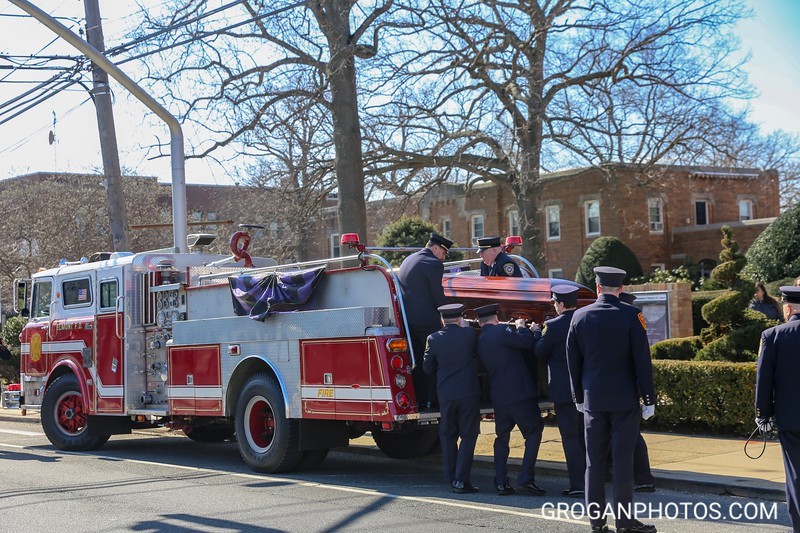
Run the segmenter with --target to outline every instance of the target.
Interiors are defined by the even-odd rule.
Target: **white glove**
[[[584,403],[575,403],[576,408],[578,412],[583,413],[584,413]]]
[[[642,419],[647,420],[653,416],[654,416],[655,410],[655,405],[642,405]]]
[[[771,432],[774,428],[774,423],[772,418],[756,418],[755,421],[759,429],[763,432]]]

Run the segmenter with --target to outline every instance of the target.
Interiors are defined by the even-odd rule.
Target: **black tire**
[[[235,430],[233,426],[216,425],[215,424],[197,427],[192,427],[189,429],[184,429],[184,434],[195,442],[208,443],[222,442],[233,437]]]
[[[329,452],[329,449],[321,449],[319,450],[310,450],[302,452],[302,457],[296,469],[305,471],[312,470],[320,466],[327,456]]]
[[[255,471],[266,473],[275,473],[291,471],[297,467],[303,457],[298,447],[299,441],[299,425],[297,420],[286,419],[284,400],[280,387],[273,377],[263,374],[252,376],[245,384],[239,396],[236,412],[235,427],[240,454],[247,465]]]
[[[95,434],[91,431],[89,418],[85,408],[85,402],[76,378],[73,374],[66,374],[57,378],[47,389],[43,399],[41,413],[41,421],[44,432],[51,443],[58,449],[68,451],[85,451],[97,449],[107,442],[111,435],[105,434]]]
[[[387,456],[398,459],[408,459],[425,456],[438,450],[438,428],[435,426],[427,426],[410,431],[402,432],[383,432],[373,431],[373,438],[376,444]]]

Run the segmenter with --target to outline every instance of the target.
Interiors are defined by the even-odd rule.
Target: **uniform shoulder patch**
[[[547,330],[548,327],[546,323],[543,326],[541,332],[543,337],[546,334]]]
[[[503,265],[503,269],[506,274],[510,276],[514,273],[514,264],[512,263],[507,263]]]
[[[640,313],[642,312],[638,313],[638,318],[642,326],[645,331],[647,330],[647,326],[646,321],[642,313]]]

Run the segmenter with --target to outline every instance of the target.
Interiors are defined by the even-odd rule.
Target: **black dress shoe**
[[[545,490],[537,486],[533,481],[524,485],[522,485],[516,488],[516,491],[520,493],[539,496],[545,494],[546,492]]]
[[[562,495],[564,496],[576,498],[582,498],[586,495],[585,494],[584,490],[568,489],[562,491]]]
[[[634,489],[635,492],[645,492],[650,493],[655,492],[656,488],[654,483],[649,483],[645,484],[640,484],[635,486]]]
[[[593,526],[591,529],[592,533],[608,533],[609,531],[608,526],[604,524],[605,525],[599,526]]]
[[[502,496],[511,495],[515,494],[515,488],[511,487],[509,483],[499,484],[496,486],[497,490],[497,494]]]
[[[644,524],[638,520],[634,520],[629,527],[616,528],[618,533],[656,533],[657,531],[656,526],[648,524]]]
[[[479,491],[478,487],[473,486],[470,482],[464,483],[460,481],[452,481],[452,492],[459,494],[466,494],[475,493]]]

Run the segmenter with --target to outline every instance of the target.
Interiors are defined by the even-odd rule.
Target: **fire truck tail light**
[[[233,344],[228,346],[228,354],[232,356],[236,356],[240,355],[241,351],[240,349],[240,345],[236,344]]]
[[[392,368],[397,371],[401,370],[405,364],[404,360],[403,359],[400,355],[395,355],[391,357],[390,363]]]
[[[393,352],[402,352],[407,351],[408,347],[408,343],[406,339],[402,338],[394,338],[388,340],[386,344],[388,351]]]
[[[397,405],[401,408],[406,409],[410,406],[410,400],[407,394],[403,392],[399,392],[396,396],[395,400]]]
[[[508,247],[508,245],[515,246],[521,246],[522,244],[522,238],[519,236],[508,236],[506,239],[505,243]]]
[[[405,376],[401,374],[397,374],[395,377],[395,384],[398,388],[402,388],[406,385],[406,381],[407,381]]]

